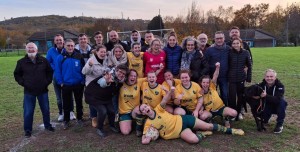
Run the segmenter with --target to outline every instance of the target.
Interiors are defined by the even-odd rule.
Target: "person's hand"
[[[261,94],[260,97],[262,98],[266,97],[267,94],[265,89]]]
[[[164,67],[163,63],[160,63],[159,68],[161,70],[165,69],[164,68]]]
[[[247,75],[248,68],[246,65],[244,68],[244,71]]]
[[[203,114],[204,110],[203,112],[203,109],[200,109],[199,112],[199,116]]]
[[[171,87],[173,86],[173,84],[172,80],[166,80],[167,84]]]
[[[88,64],[90,65],[88,66],[92,66],[94,64],[92,60],[90,60]]]
[[[215,65],[217,69],[218,68],[220,67],[220,63],[218,62],[217,61]]]

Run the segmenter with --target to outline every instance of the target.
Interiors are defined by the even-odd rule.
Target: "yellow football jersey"
[[[183,94],[182,101],[181,99],[180,105],[184,107],[190,111],[194,111],[198,102],[198,100],[202,95],[200,93],[201,89],[199,85],[197,83],[193,82],[191,82],[191,86],[188,88],[184,88],[183,85],[178,85],[176,86],[175,95],[176,99],[180,94]]]
[[[170,91],[170,87],[168,83],[165,81],[162,83],[162,85],[166,90]],[[173,84],[174,82],[173,86],[175,87],[180,84],[181,84],[181,81],[178,79],[174,79]],[[171,99],[166,103],[169,104],[173,104],[173,100]]]
[[[145,123],[143,134],[146,134],[147,131],[150,126],[152,126],[156,128],[159,132],[161,138],[162,137],[164,139],[175,139],[180,137],[180,135],[182,128],[182,119],[180,115],[173,115],[169,113],[162,108],[160,104],[158,104],[155,108],[154,110],[156,114],[155,113],[155,118],[153,119],[148,118]]]
[[[127,83],[123,83],[123,85],[120,89],[119,98],[118,100],[119,104],[119,113],[121,114],[125,114],[131,112],[134,108],[140,104],[140,91],[142,83],[146,81],[146,78],[139,78],[136,84],[132,85],[128,85]]]
[[[223,107],[224,106],[225,106],[216,89],[216,85],[214,83],[210,82],[209,90],[208,93],[204,94],[203,97],[204,97],[203,100],[203,105],[206,111],[216,111]]]
[[[163,87],[159,84],[154,88],[150,88],[148,82],[144,82],[142,85],[141,89],[142,91],[142,97],[143,103],[150,105],[153,109],[154,108],[162,101],[163,97],[166,93],[162,88]]]
[[[144,77],[143,68],[144,67],[143,62],[143,56],[144,52],[140,52],[140,54],[137,58],[132,52],[127,52],[127,56],[128,60],[129,69],[134,69],[138,72],[138,76],[139,78],[143,78]]]

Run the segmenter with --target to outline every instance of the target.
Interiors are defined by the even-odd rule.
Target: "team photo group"
[[[173,139],[180,138],[188,143],[199,143],[203,138],[216,132],[233,135],[245,135],[244,129],[232,127],[232,122],[244,119],[244,111],[247,111],[247,103],[249,104],[258,131],[266,130],[265,125],[269,124],[272,113],[277,116],[273,132],[277,134],[282,133],[287,103],[284,98],[284,86],[277,77],[276,71],[268,68],[261,77],[262,81],[258,84],[251,84],[253,64],[255,64],[249,45],[240,38],[240,29],[234,25],[229,31],[230,40],[226,41],[223,31],[216,31],[212,39],[213,43],[209,45],[207,34],[201,33],[197,36],[187,36],[179,43],[174,31],[165,34],[164,39],[156,38],[152,32],[148,31],[143,34],[136,30],[131,31],[129,41],[121,40],[118,33],[113,30],[108,33],[108,42],[104,43],[102,31],[95,32],[91,39],[94,39],[94,45],[90,44],[90,36],[83,33],[78,35],[78,43],[71,39],[65,39],[60,33],[54,36],[54,46],[48,50],[45,57],[38,53],[37,45],[30,41],[26,46],[26,56],[18,60],[14,73],[15,81],[24,88],[23,108],[25,138],[32,137],[34,111],[37,99],[42,115],[45,130],[56,132],[50,121],[50,109],[48,93],[48,87],[52,82],[57,101],[58,113],[57,121],[61,123],[64,130],[74,127],[72,120],[76,120],[76,126],[83,127],[86,121],[95,128],[95,134],[105,139],[108,129],[116,133],[127,135],[133,132],[141,139],[142,144],[147,144],[159,137],[163,139]],[[84,102],[88,104],[88,118],[83,118]],[[220,117],[220,121],[214,121],[215,116]],[[109,126],[104,128],[107,121]]]

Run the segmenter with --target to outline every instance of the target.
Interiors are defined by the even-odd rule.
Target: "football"
[[[146,137],[151,137],[152,142],[153,141],[158,139],[159,135],[159,131],[155,128],[151,126],[152,127],[149,127],[146,133]]]

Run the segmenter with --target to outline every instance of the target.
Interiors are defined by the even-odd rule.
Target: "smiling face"
[[[133,41],[136,41],[134,42],[138,41],[139,36],[138,32],[133,32],[131,35]]]
[[[104,48],[100,48],[96,53],[99,59],[105,59],[106,55],[106,49]]]
[[[201,88],[205,90],[203,91],[208,91],[210,82],[210,79],[208,78],[203,78],[201,82]]]
[[[109,40],[114,43],[117,43],[119,39],[118,35],[116,31],[111,31],[109,34]]]
[[[173,81],[174,77],[173,79],[173,74],[169,71],[164,73],[164,78],[165,80],[169,80]]]
[[[232,46],[235,50],[240,51],[241,46],[241,42],[239,40],[235,39],[234,41],[233,39]]]
[[[70,54],[71,53],[73,53],[74,49],[74,44],[75,46],[74,42],[66,42],[65,45],[66,52]]]
[[[218,33],[220,34],[215,34],[215,44],[218,46],[222,46],[224,43],[224,34]]]
[[[82,46],[87,46],[88,44],[88,37],[86,35],[82,35],[84,36],[79,37],[78,42],[79,40],[79,45]]]
[[[95,39],[96,44],[102,44],[103,42],[103,35],[101,34],[96,35],[94,37],[94,41]]]
[[[117,79],[121,82],[124,82],[126,75],[126,71],[121,69],[119,69],[116,71],[116,75]]]
[[[231,39],[238,38],[240,37],[240,31],[237,29],[232,29],[229,34]]]
[[[195,42],[193,40],[189,40],[189,42],[188,40],[186,45],[187,51],[193,51],[195,48]]]
[[[146,104],[142,104],[142,106],[141,104],[139,108],[141,109],[139,109],[142,114],[143,115],[145,115],[149,116],[153,111],[150,106]]]
[[[117,47],[117,48],[114,49],[114,56],[118,59],[120,59],[121,58],[123,54],[123,50],[122,49]]]
[[[131,70],[128,77],[127,81],[129,85],[132,85],[137,83],[137,73],[135,71]]]
[[[54,40],[54,44],[55,44],[57,48],[62,49],[64,45],[64,40],[62,36],[55,36]]]
[[[141,45],[137,44],[135,45],[133,45],[133,47],[132,51],[135,56],[136,56],[140,55],[141,49]]]
[[[151,85],[155,85],[156,83],[157,78],[154,72],[151,72],[147,74],[147,80],[150,86]]]
[[[28,57],[33,58],[36,56],[37,52],[38,52],[37,47],[34,43],[30,42],[32,43],[28,43],[26,46],[26,52],[28,56]]]
[[[145,33],[145,40],[149,45],[150,43],[154,38],[153,33]]]
[[[190,85],[190,77],[188,73],[181,73],[180,76],[181,81],[182,85],[186,86]]]
[[[268,85],[271,86],[275,84],[276,76],[276,74],[274,70],[269,70],[265,73],[265,77],[264,78]]]
[[[151,48],[153,52],[154,53],[158,53],[160,50],[161,46],[160,41],[156,40],[155,39],[152,43]]]
[[[170,36],[168,39],[168,43],[170,47],[174,47],[176,45],[177,41],[175,36]]]
[[[199,35],[198,38],[199,41],[201,46],[203,46],[207,44],[208,39],[207,35],[202,33],[202,34]]]

